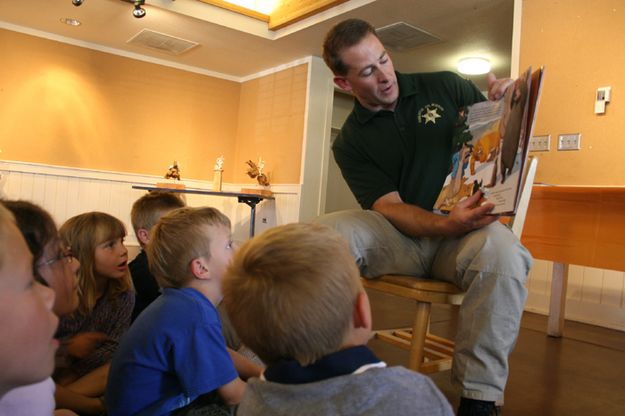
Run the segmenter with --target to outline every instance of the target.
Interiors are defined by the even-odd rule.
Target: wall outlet
[[[543,135],[541,136],[533,136],[530,138],[528,151],[550,151],[550,135]]]
[[[581,142],[581,134],[577,133],[578,134],[565,134],[559,135],[558,140],[558,151],[565,150],[580,150]]]

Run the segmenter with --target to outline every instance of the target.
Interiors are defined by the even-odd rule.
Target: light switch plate
[[[577,133],[578,134],[563,134],[558,136],[558,151],[565,150],[580,150],[581,146],[581,134]]]
[[[540,136],[533,136],[530,138],[528,151],[550,151],[550,135],[542,135]]]

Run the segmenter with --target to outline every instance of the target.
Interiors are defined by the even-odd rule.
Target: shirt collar
[[[414,77],[397,72],[395,72],[397,78],[399,91],[398,100],[398,107],[403,97],[404,98],[418,93],[418,86]],[[357,120],[362,124],[366,123],[368,121],[381,111],[385,111],[386,110],[372,111],[366,108],[355,98],[354,112]]]
[[[284,384],[301,384],[319,381],[343,375],[352,374],[358,374],[371,368],[380,367],[386,367],[386,364],[378,359],[366,346],[358,346],[338,351],[322,358],[310,365],[303,367],[295,360],[289,361],[284,361],[268,366],[260,378],[264,380]]]

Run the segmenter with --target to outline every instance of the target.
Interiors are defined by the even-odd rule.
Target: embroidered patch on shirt
[[[421,108],[418,112],[417,118],[419,123],[423,123],[427,125],[429,123],[436,124],[436,120],[441,117],[441,113],[445,110],[440,104],[431,103]]]

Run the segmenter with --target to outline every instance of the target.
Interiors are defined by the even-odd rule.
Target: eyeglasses
[[[65,264],[73,263],[74,257],[70,249],[67,248],[63,250],[60,250],[56,257],[46,260],[45,260],[36,265],[38,267],[48,266],[54,264],[55,262],[63,260]]]

